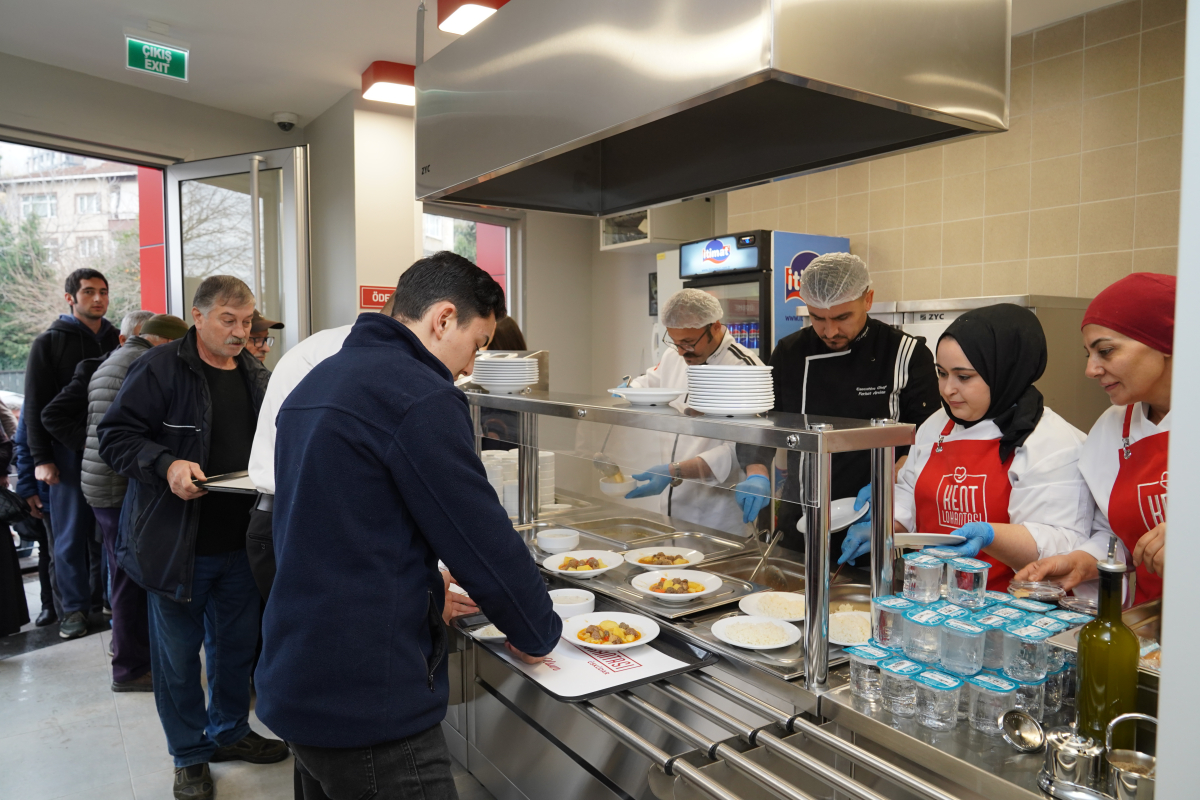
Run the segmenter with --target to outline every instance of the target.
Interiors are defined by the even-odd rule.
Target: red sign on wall
[[[382,309],[395,290],[395,287],[366,286],[360,286],[360,308],[369,309]]]

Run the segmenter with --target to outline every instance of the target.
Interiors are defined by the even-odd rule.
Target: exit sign
[[[131,36],[126,36],[127,48],[127,68],[136,71],[149,73],[186,82],[188,78],[188,66],[189,50],[139,39]]]
[[[395,291],[395,287],[365,286],[360,286],[360,308],[367,309],[382,309]]]

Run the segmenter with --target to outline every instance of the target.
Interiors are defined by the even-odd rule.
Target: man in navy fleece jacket
[[[447,709],[446,637],[441,617],[445,589],[436,564],[440,557],[491,620],[507,633],[512,652],[533,664],[554,648],[562,629],[535,564],[499,502],[476,455],[466,396],[452,383],[458,375],[471,373],[476,352],[487,345],[505,311],[503,290],[489,275],[462,257],[444,252],[418,261],[399,279],[393,315],[360,315],[340,352],[318,364],[290,395],[277,414],[273,532],[278,571],[264,615],[262,656],[255,676],[258,717],[292,746],[306,797],[357,797],[373,786],[382,797],[456,798],[440,723]]]

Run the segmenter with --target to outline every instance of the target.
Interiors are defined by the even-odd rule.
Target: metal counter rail
[[[813,740],[841,754],[874,773],[930,800],[960,800],[955,797],[851,743],[840,738],[796,715],[790,714],[705,673],[694,673],[688,677],[713,692],[727,699],[780,724],[788,731],[801,733]]]
[[[572,705],[581,713],[622,743],[649,759],[670,776],[679,776],[684,778],[697,788],[718,800],[743,800],[703,774],[693,765],[684,760],[673,757],[589,702]]]
[[[648,719],[682,740],[690,742],[708,753],[710,758],[723,760],[769,790],[789,800],[817,800],[810,795],[801,791],[774,773],[757,764],[724,743],[714,741],[641,698],[628,692],[621,692],[610,696],[623,705]]]

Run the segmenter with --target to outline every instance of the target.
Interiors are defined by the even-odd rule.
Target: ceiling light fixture
[[[438,27],[441,31],[453,34],[465,34],[489,17],[508,2],[508,0],[438,0]]]
[[[375,61],[362,74],[362,95],[364,99],[410,106],[415,106],[415,66],[387,61]]]

